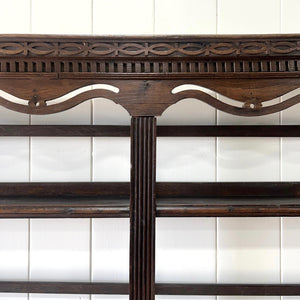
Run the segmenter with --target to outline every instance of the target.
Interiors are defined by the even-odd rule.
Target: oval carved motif
[[[275,53],[281,54],[285,54],[290,53],[296,50],[298,50],[297,47],[298,46],[294,43],[288,42],[278,42],[271,47],[271,51]]]
[[[85,54],[86,49],[85,45],[76,43],[66,43],[61,45],[60,53],[63,55],[77,55],[82,53]]]
[[[137,55],[142,54],[145,50],[144,46],[136,43],[128,43],[120,45],[118,50],[122,53],[128,55]]]
[[[90,46],[89,50],[92,54],[99,55],[105,55],[113,53],[115,50],[113,45],[106,43],[95,43]]]
[[[37,55],[47,55],[53,53],[53,54],[57,54],[57,52],[54,46],[48,43],[30,43],[28,46],[28,50],[34,54]]]
[[[232,43],[218,43],[220,44],[212,45],[209,48],[209,49],[212,53],[220,55],[226,55],[234,53],[237,50]]]
[[[189,44],[181,45],[178,49],[178,51],[184,54],[189,55],[198,55],[204,53],[206,49],[206,47],[195,43],[187,43]]]
[[[245,54],[260,54],[264,53],[267,49],[266,45],[264,43],[260,43],[250,42],[252,43],[247,43],[241,44],[241,52]]]
[[[158,43],[160,44],[155,44],[150,46],[148,51],[154,54],[161,55],[169,55],[175,52],[176,51],[175,48],[171,45],[163,43]]]
[[[16,55],[22,53],[24,50],[24,45],[17,43],[1,43],[0,46],[0,52],[1,54],[12,55]]]

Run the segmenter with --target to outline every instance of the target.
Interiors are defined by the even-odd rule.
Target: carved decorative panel
[[[278,35],[210,36],[106,37],[17,35],[1,35],[0,40],[0,87],[1,93],[0,104],[12,110],[30,114],[48,114],[66,110],[87,100],[100,97],[108,98],[123,106],[132,116],[158,116],[170,105],[186,97],[196,98],[216,108],[232,114],[250,116],[262,115],[280,111],[298,103],[300,98],[294,95],[289,97],[289,93],[299,87],[300,67],[300,37],[296,35]],[[222,102],[212,95],[212,91],[236,101],[236,105],[230,105]],[[269,106],[269,101],[286,94],[287,101]],[[175,87],[186,84],[195,86],[190,89],[174,92]],[[90,85],[107,85],[95,87],[91,90]],[[112,90],[106,87],[111,86],[118,90]]]

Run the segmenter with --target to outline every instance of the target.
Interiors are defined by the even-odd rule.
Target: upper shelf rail
[[[176,125],[172,126],[157,126],[157,136],[160,137],[300,137],[300,125],[237,125],[221,125],[215,126],[205,125],[183,126]],[[50,137],[120,137],[130,137],[130,126],[108,125],[0,125],[0,136],[13,136]]]
[[[160,198],[235,198],[247,197],[300,198],[300,182],[199,182],[156,182],[156,196]],[[129,197],[130,190],[130,186],[129,182],[29,182],[10,182],[6,183],[0,183],[0,198],[4,199],[15,198],[41,198],[45,197],[64,198],[71,198],[80,200],[80,197],[94,199],[124,198]]]

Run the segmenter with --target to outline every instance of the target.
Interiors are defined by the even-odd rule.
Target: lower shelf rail
[[[156,182],[156,217],[232,217],[247,216],[251,217],[280,216],[300,216],[300,182],[218,182],[202,183],[180,182]],[[72,183],[0,183],[0,218],[120,218],[129,217],[129,206],[130,188],[128,182],[86,182]]]
[[[247,197],[231,200],[203,198],[171,198],[157,199],[156,204],[156,217],[237,217],[246,216],[251,217],[284,216],[300,216],[300,199],[290,198],[282,198],[278,199],[270,198],[260,199]],[[41,199],[43,200],[19,199],[0,200],[0,217],[3,218],[124,218],[129,217],[129,199],[105,199],[93,200],[82,198],[81,200],[67,199],[60,200],[48,198]]]
[[[300,295],[300,284],[182,284],[156,283],[155,288],[155,295],[202,295],[235,296],[295,296]],[[84,282],[55,282],[33,281],[0,281],[0,293],[23,293],[68,294],[106,294],[125,295],[129,293],[129,283],[96,282],[92,283]]]

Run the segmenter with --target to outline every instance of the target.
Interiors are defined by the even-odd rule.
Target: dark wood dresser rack
[[[155,294],[164,295],[300,295],[300,284],[175,284],[155,283],[155,217],[252,216],[300,216],[300,182],[233,182],[197,183],[155,182],[156,136],[191,137],[215,136],[237,137],[300,137],[300,126],[156,126],[156,117],[162,114],[166,108],[184,98],[196,98],[219,110],[235,115],[251,117],[275,113],[291,107],[300,102],[300,95],[292,96],[276,104],[268,104],[270,100],[284,95],[300,87],[300,35],[191,36],[119,37],[20,35],[0,35],[0,90],[25,100],[20,104],[0,96],[0,105],[17,112],[29,114],[50,114],[67,110],[89,99],[103,97],[112,100],[126,109],[132,117],[131,126],[43,125],[0,125],[0,136],[95,136],[131,137],[131,182],[41,183],[0,183],[0,217],[5,218],[117,218],[130,217],[130,283],[92,282],[40,282],[0,281],[0,292],[31,293],[98,294],[130,294],[130,300],[154,300]],[[53,103],[52,100],[78,89],[95,84],[103,85],[77,94],[62,102]],[[214,97],[210,90],[235,100],[236,105],[230,105]],[[183,85],[193,85],[180,90],[175,88]]]

